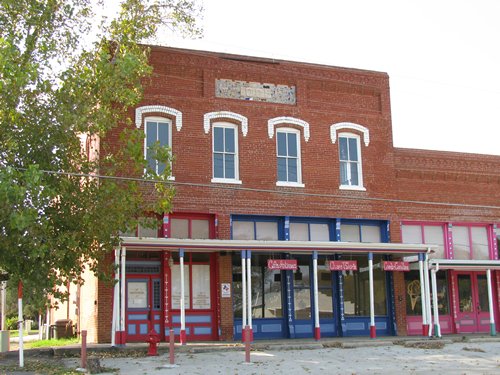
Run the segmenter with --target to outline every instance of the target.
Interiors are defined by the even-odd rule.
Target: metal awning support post
[[[180,335],[180,341],[181,345],[186,345],[185,317],[185,293],[184,270],[184,249],[179,249],[180,271],[180,279],[181,277],[180,283],[181,287],[180,306],[180,318],[181,322]]]
[[[376,338],[375,314],[374,309],[374,291],[373,268],[373,253],[369,252],[368,255],[369,280],[369,286],[370,308],[370,338]]]
[[[24,357],[23,336],[23,322],[24,324],[23,317],[23,285],[21,281],[19,281],[18,286],[18,319],[19,341],[19,367],[22,368],[24,367]]]
[[[432,320],[431,305],[430,288],[429,271],[429,265],[428,256],[426,253],[424,256],[424,280],[425,294],[426,316],[426,320],[429,327],[428,332],[428,337],[432,336],[432,328],[433,328],[431,324]]]
[[[318,252],[313,250],[313,272],[314,294],[314,326],[315,324],[314,334],[315,340],[320,340],[321,335],[320,330],[319,314],[318,287]]]
[[[251,272],[251,251],[247,249],[247,270],[246,268],[247,274],[247,321],[249,340],[250,342],[253,341],[253,337],[252,316],[252,295]]]
[[[242,325],[241,329],[242,333],[242,340],[244,343],[246,339],[247,317],[247,309],[246,304],[247,306],[246,293],[246,277],[247,279],[246,272],[246,250],[242,250],[241,252],[242,280]]]
[[[119,320],[120,318],[119,327],[119,331],[120,331],[118,344],[122,345],[126,345],[125,324],[126,326],[125,317],[125,304],[126,282],[126,247],[122,247],[120,257],[120,269],[121,267],[120,276],[120,309]]]
[[[491,275],[491,269],[487,269],[486,272],[487,279],[488,293],[489,310],[490,318],[490,335],[492,336],[496,336],[496,330],[494,313],[493,296],[492,288]]]
[[[437,293],[437,285],[436,274],[438,270],[439,265],[437,265],[431,270],[432,288],[433,305],[434,321],[434,337],[441,337],[441,335],[439,319],[438,298]]]
[[[116,343],[117,319],[119,299],[119,276],[120,272],[119,265],[119,248],[115,248],[114,253],[114,275],[115,273],[114,282],[115,282],[114,287],[113,297],[112,316],[111,344],[111,346],[115,346]]]
[[[424,270],[424,254],[418,254],[419,264],[420,287],[421,308],[422,310],[422,332],[423,336],[427,336],[429,329],[429,323],[427,317],[426,301],[427,302],[425,291]]]

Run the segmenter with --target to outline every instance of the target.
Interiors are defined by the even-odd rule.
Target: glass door
[[[454,306],[457,310],[457,330],[459,333],[486,332],[489,330],[489,312],[487,288],[486,274],[470,273],[456,273],[457,291],[457,296],[458,306]]]

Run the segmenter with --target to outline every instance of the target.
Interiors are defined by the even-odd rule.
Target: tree
[[[168,168],[160,175],[147,168],[142,149],[144,135],[131,125],[119,134],[123,148],[100,150],[99,158],[91,158],[81,144],[118,130],[120,124],[131,124],[127,111],[139,103],[152,68],[148,64],[148,48],[140,43],[152,39],[163,24],[195,37],[201,33],[195,22],[201,10],[193,0],[124,0],[118,15],[109,22],[106,18],[97,27],[93,22],[96,16],[90,0],[2,0],[0,7],[0,235],[0,270],[10,275],[10,283],[23,282],[25,288],[38,295],[63,296],[56,287],[66,285],[67,281],[80,282],[83,268],[87,265],[101,277],[111,276],[110,268],[103,268],[105,258],[119,242],[119,233],[131,228],[144,211],[164,212],[169,210],[174,191],[167,183]],[[140,179],[158,180],[153,200],[149,195],[152,190],[141,187]],[[169,157],[169,151],[157,146],[157,159],[164,161]],[[137,181],[115,178],[126,174],[138,177]]]

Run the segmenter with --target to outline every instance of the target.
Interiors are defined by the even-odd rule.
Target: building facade
[[[499,316],[500,286],[497,227],[500,222],[500,157],[394,148],[392,138],[389,79],[385,73],[269,59],[152,46],[153,76],[147,85],[143,102],[130,113],[136,127],[145,132],[144,153],[156,142],[170,146],[173,155],[171,183],[177,188],[172,211],[158,218],[158,229],[137,228],[136,232],[124,235],[122,245],[112,257],[119,271],[115,288],[96,281],[95,324],[84,327],[94,332],[95,341],[120,343],[143,341],[152,328],[165,340],[171,328],[181,341],[240,340],[247,325],[254,339],[359,336],[441,334],[492,331]],[[113,145],[117,140],[118,131],[100,141]],[[152,168],[165,168],[150,160]]]

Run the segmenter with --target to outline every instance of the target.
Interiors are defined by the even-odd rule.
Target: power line
[[[500,206],[480,205],[459,203],[445,202],[422,201],[401,199],[397,199],[370,197],[352,196],[334,194],[302,192],[252,188],[237,186],[228,186],[217,184],[210,184],[187,182],[181,182],[170,180],[169,181],[134,177],[102,175],[98,174],[68,172],[44,170],[40,169],[39,171],[47,174],[64,175],[76,177],[83,177],[103,179],[128,181],[148,183],[158,183],[176,186],[183,186],[204,188],[237,191],[242,191],[264,193],[321,198],[329,198],[353,200],[360,200],[376,202],[401,203],[410,204],[440,206],[486,209],[496,209],[500,210]],[[27,170],[27,168],[15,167],[16,170]]]

